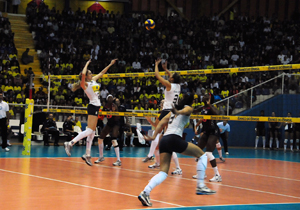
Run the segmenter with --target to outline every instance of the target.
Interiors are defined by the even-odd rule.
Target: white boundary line
[[[282,179],[293,181],[297,181],[300,182],[300,180],[288,178],[274,176],[268,175],[259,174],[247,172],[238,171],[234,170],[225,169],[221,169],[221,171],[228,171],[233,172],[246,174],[259,176],[268,177]],[[180,163],[180,165],[192,166],[196,166],[195,165],[185,164]],[[212,168],[206,168],[209,169],[214,169]]]
[[[62,180],[49,178],[35,175],[22,173],[18,172],[11,171],[3,169],[0,169],[0,171],[5,172],[21,175],[23,175],[36,178],[52,181],[58,182],[71,185],[88,188],[97,190],[102,191],[118,194],[132,197],[137,198],[137,197],[138,196],[125,193],[109,190],[108,190],[101,188],[94,187],[86,185],[83,185],[71,182],[63,181]],[[180,207],[186,207],[184,206],[167,202],[151,199],[151,201],[153,201],[161,203],[175,206]]]
[[[282,194],[269,192],[267,191],[258,190],[247,188],[235,186],[230,185],[222,184],[211,182],[205,182],[207,183],[214,184],[227,187],[239,189],[246,190],[250,191],[263,193],[280,196],[285,197],[293,198],[298,199],[300,199],[300,197],[293,196]],[[131,171],[136,172],[149,174],[149,172],[147,172],[135,170],[122,168],[118,168],[111,166],[106,166],[100,165],[98,164],[97,166],[108,168],[113,168],[121,170]],[[85,164],[87,163],[75,161],[71,161],[54,158],[48,158],[51,159],[59,161],[73,162],[74,163]],[[196,181],[196,179],[183,178],[178,176],[177,177],[171,176],[169,176],[169,177],[182,179],[190,181]],[[153,173],[150,172],[152,175]]]

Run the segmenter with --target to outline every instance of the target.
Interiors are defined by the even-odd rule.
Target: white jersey
[[[9,107],[7,103],[3,101],[1,102],[0,103],[0,119],[8,117],[6,116],[6,112],[10,111],[9,110]]]
[[[169,91],[168,92],[165,88],[165,97],[163,106],[163,110],[166,109],[172,109],[172,104],[174,104],[174,105],[178,103],[179,95],[180,95],[180,91],[181,89],[180,84],[171,83],[171,90]]]
[[[167,130],[164,136],[172,134],[178,135],[178,136],[182,137],[182,136],[184,129],[185,125],[189,122],[190,116],[190,115],[176,115],[172,113],[170,118],[169,121]]]
[[[91,82],[87,82],[88,86],[85,90],[84,90],[89,99],[89,104],[91,104],[95,106],[101,106],[100,97],[100,84],[99,84],[95,81],[92,80]]]

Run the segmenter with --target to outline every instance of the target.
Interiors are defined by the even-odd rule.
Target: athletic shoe
[[[3,148],[5,152],[9,152],[11,150],[7,147],[5,148]]]
[[[293,153],[295,151],[291,149],[290,151]]]
[[[104,161],[105,160],[104,157],[100,157],[93,163],[97,164]]]
[[[154,165],[150,165],[147,167],[152,169],[160,167],[160,165],[156,163],[152,164]]]
[[[147,157],[141,161],[145,162],[152,161],[154,160],[154,159],[153,155],[152,157]]]
[[[197,179],[198,178],[197,174],[192,176],[193,179]],[[207,175],[205,174],[204,178],[207,178]]]
[[[86,165],[92,166],[91,157],[92,156],[87,156],[85,153],[82,157],[82,159],[88,164]]]
[[[264,150],[267,148],[263,147],[263,151]]]
[[[143,190],[138,197],[138,198],[141,202],[143,206],[152,206],[152,203],[150,201],[150,197],[151,196],[147,195],[146,194]]]
[[[229,152],[224,153],[227,155],[229,155]]]
[[[218,158],[223,162],[225,162],[225,159],[222,157]]]
[[[113,166],[121,166],[121,162],[122,161],[118,160],[114,163],[113,162]]]
[[[65,151],[68,156],[70,157],[71,156],[71,152],[72,146],[68,144],[70,143],[68,142],[64,142]]]
[[[222,182],[222,180],[221,176],[217,175],[216,175],[211,179],[208,181],[213,182]]]
[[[175,171],[174,171],[170,174],[175,175],[182,175],[182,169],[178,168],[176,168]]]
[[[206,185],[202,187],[197,187],[196,190],[196,194],[199,195],[211,195],[216,193],[216,191],[209,189]]]
[[[129,145],[132,147],[135,147],[135,145],[133,144]]]

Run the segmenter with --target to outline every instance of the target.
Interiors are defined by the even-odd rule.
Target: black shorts
[[[256,135],[257,136],[265,136],[265,128],[257,128]]]
[[[164,111],[163,109],[159,117],[159,121],[161,121],[161,119],[162,119],[167,115],[169,114],[171,110],[169,109],[165,109]]]
[[[220,137],[220,131],[218,126],[216,126],[213,130],[213,128],[209,130],[202,130],[202,132],[208,136],[213,135],[218,136],[216,137]]]
[[[183,138],[179,136],[174,134],[170,134],[170,135],[163,136],[159,144],[159,152],[162,153],[167,153],[172,154],[172,152],[180,153],[184,152],[187,148],[188,147],[188,143],[182,139]]]
[[[98,116],[99,112],[100,106],[96,106],[91,104],[89,104],[87,108],[88,115]]]

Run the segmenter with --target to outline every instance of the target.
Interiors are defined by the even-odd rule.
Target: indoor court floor
[[[90,210],[97,209],[176,209],[200,209],[232,210],[239,209],[254,209],[258,210],[265,209],[300,209],[300,153],[295,153],[279,151],[259,150],[243,148],[229,148],[230,155],[225,156],[227,162],[223,163],[217,159],[218,167],[224,182],[218,183],[211,183],[207,181],[213,177],[213,170],[208,162],[206,185],[218,192],[214,195],[195,195],[196,180],[192,178],[196,171],[196,164],[194,158],[179,155],[180,164],[183,171],[183,175],[169,175],[167,179],[153,190],[151,194],[152,207],[143,207],[137,197],[154,175],[158,173],[158,169],[149,169],[147,166],[155,162],[142,163],[142,160],[148,152],[150,148],[126,147],[121,153],[122,167],[115,167],[111,164],[116,160],[113,149],[104,152],[105,161],[99,165],[95,164],[91,167],[81,160],[81,156],[85,151],[85,147],[75,146],[72,150],[72,157],[66,156],[63,146],[57,147],[32,146],[31,157],[26,157],[21,155],[23,147],[19,145],[13,145],[10,152],[0,151],[0,209],[65,209],[86,209]],[[98,153],[98,146],[92,146],[93,161],[97,159]],[[176,166],[172,162],[171,171]],[[216,151],[214,156],[218,157]]]

